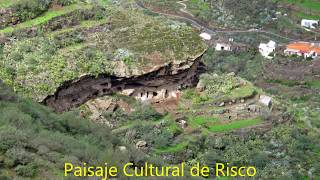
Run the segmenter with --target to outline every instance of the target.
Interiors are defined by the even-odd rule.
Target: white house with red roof
[[[286,55],[295,55],[304,57],[305,59],[310,58],[314,59],[319,56],[320,56],[320,43],[299,42],[298,42],[293,42],[295,43],[288,44],[285,49],[284,52]]]

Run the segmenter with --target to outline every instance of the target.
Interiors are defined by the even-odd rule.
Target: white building
[[[200,36],[203,40],[207,40],[208,41],[212,39],[210,38],[212,38],[210,34],[203,32],[205,33],[201,33]]]
[[[266,106],[270,107],[272,104],[272,98],[268,96],[264,95],[261,95],[259,101],[260,103]]]
[[[319,25],[319,21],[315,20],[311,20],[303,19],[301,22],[301,26],[313,29],[317,28],[315,27]]]
[[[217,43],[215,49],[217,51],[231,51],[231,44],[225,43]]]
[[[318,57],[320,54],[320,44],[318,43],[299,42],[293,42],[295,43],[288,44],[285,49],[284,52],[286,55],[291,55],[289,56],[295,55],[304,57],[305,59],[310,58],[314,59]]]
[[[270,54],[275,52],[276,48],[276,42],[270,40],[268,43],[261,43],[259,46],[259,51],[263,57],[270,59],[274,58],[271,56],[270,55]]]

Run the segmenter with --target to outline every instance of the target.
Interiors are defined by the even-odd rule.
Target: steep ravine
[[[45,98],[42,103],[52,108],[58,112],[62,112],[67,111],[73,108],[78,107],[90,100],[95,98],[113,94],[117,92],[121,92],[124,90],[136,90],[135,95],[137,92],[151,92],[156,96],[157,92],[165,90],[166,93],[171,90],[175,90],[194,86],[197,84],[199,75],[204,71],[204,67],[201,61],[202,55],[197,58],[189,68],[182,68],[178,70],[174,65],[170,64],[152,72],[140,76],[126,77],[119,77],[102,74],[97,77],[93,76],[84,76],[74,81],[65,82],[62,86],[57,89],[56,93]]]

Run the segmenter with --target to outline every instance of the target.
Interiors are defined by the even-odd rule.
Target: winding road
[[[145,9],[157,14],[174,18],[185,20],[191,23],[191,25],[197,28],[202,30],[202,31],[207,33],[213,35],[217,33],[262,33],[284,39],[290,41],[304,41],[306,40],[296,39],[292,38],[283,36],[279,34],[273,32],[260,29],[237,30],[226,30],[212,29],[206,26],[199,22],[194,19],[189,18],[185,16],[179,15],[170,14],[156,11],[150,9],[145,7],[142,3],[136,1],[137,6],[141,8]],[[190,0],[183,0],[176,2],[176,3],[182,6],[184,6],[183,7],[179,9],[179,11],[192,17],[194,17],[194,15],[187,10],[188,8],[186,2]],[[309,31],[315,33],[317,32]]]
[[[187,5],[184,3],[190,0],[181,0],[183,1],[178,1],[177,4],[179,4],[183,6],[184,7],[180,9],[180,11],[189,15],[192,17],[194,17],[194,15],[187,10]]]

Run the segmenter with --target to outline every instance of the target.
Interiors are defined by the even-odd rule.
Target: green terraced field
[[[300,8],[301,8],[302,11],[296,12],[296,16],[300,18],[308,19],[312,19],[319,20],[320,18],[320,1],[314,0],[302,0],[304,1],[298,0],[277,0],[278,2],[282,2],[295,5]]]
[[[315,81],[311,81],[307,82],[307,85],[312,88],[320,88],[320,80],[313,80]]]
[[[206,125],[207,123],[211,123],[219,121],[218,120],[218,119],[213,117],[197,116],[198,117],[194,117],[193,122],[198,125]]]
[[[0,29],[0,33],[9,33],[14,31],[15,30],[27,28],[40,25],[43,24],[56,17],[58,17],[76,10],[79,9],[83,9],[91,7],[90,5],[78,4],[74,4],[74,5],[63,7],[62,9],[56,10],[50,10],[42,15],[34,19],[29,20],[25,22],[21,23],[14,27],[8,27],[1,30]]]
[[[283,2],[287,2],[293,4],[295,4],[301,7],[308,9],[320,11],[320,2],[316,0],[302,0],[304,1],[298,0],[282,0]]]
[[[155,152],[159,154],[166,153],[173,153],[181,151],[184,149],[185,149],[185,148],[188,144],[187,142],[183,142],[183,143],[176,144],[176,145],[160,149],[156,149]]]
[[[320,15],[310,15],[303,13],[298,13],[298,15],[297,13],[298,17],[302,18],[307,19],[319,20],[320,19]]]
[[[264,121],[260,118],[255,118],[253,119],[248,119],[236,121],[230,123],[224,124],[219,125],[219,124],[213,126],[208,129],[212,132],[228,132],[233,130],[242,128],[252,126],[257,125],[263,122]]]

